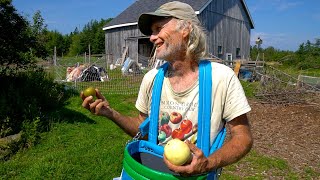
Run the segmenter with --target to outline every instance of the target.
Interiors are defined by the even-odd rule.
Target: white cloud
[[[285,11],[299,6],[304,3],[302,2],[304,1],[300,1],[278,0],[252,0],[254,1],[251,6],[250,9],[251,12],[253,13],[263,10],[261,11],[269,9],[280,11]]]
[[[289,9],[294,8],[300,5],[301,4],[303,3],[301,2],[287,2],[287,0],[274,0],[272,3],[275,8],[279,11],[285,11]]]

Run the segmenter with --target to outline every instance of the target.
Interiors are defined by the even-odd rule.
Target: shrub
[[[41,125],[45,125],[46,113],[60,106],[62,106],[66,99],[71,94],[67,91],[66,91],[63,85],[54,82],[52,77],[47,74],[42,68],[32,67],[27,70],[19,71],[15,73],[6,74],[4,73],[0,73],[0,85],[1,83],[0,92],[0,119],[1,137],[8,135],[17,133],[21,131],[23,126],[24,121],[39,119]]]

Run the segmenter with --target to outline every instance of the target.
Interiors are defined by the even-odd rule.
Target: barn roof
[[[138,0],[130,6],[104,26],[103,30],[113,29],[114,28],[128,26],[132,25],[136,25],[137,23],[138,18],[142,13],[155,11],[158,7],[165,3],[169,2],[169,0]],[[212,0],[180,0],[178,1],[183,2],[189,4],[196,12],[196,14],[200,14],[212,1]],[[254,28],[253,20],[252,19],[248,9],[246,5],[245,0],[241,0],[241,1],[248,16],[250,20],[251,29],[252,28]]]

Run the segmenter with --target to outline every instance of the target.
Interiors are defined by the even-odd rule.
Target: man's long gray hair
[[[179,20],[178,23],[178,29],[190,28],[190,32],[188,41],[187,46],[187,53],[186,51],[187,56],[188,56],[196,60],[197,61],[206,57],[208,57],[207,50],[207,46],[205,30],[204,29],[200,24],[191,22],[186,20]]]

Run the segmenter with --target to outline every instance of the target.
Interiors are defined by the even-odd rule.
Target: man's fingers
[[[164,155],[163,158],[164,162],[170,170],[176,172],[176,170],[177,166],[176,166],[168,161],[168,160]]]
[[[83,91],[81,91],[80,96],[83,101],[85,98],[86,98],[83,93]]]
[[[83,101],[82,106],[87,109],[90,110],[90,103],[93,102],[93,97],[91,96],[87,97],[84,97]],[[84,94],[80,95],[83,96],[83,95]]]
[[[165,156],[163,156],[164,163],[165,163],[170,170],[181,175],[182,176],[190,176],[190,166],[188,164],[180,166],[175,165],[169,162]]]
[[[95,110],[95,114],[99,115],[97,114],[99,113],[103,113],[102,108],[106,107],[107,109],[108,105],[106,102],[101,102],[96,106]]]
[[[101,102],[103,101],[101,99],[97,99],[97,100],[90,104],[90,110],[92,113],[96,113],[96,106]]]
[[[192,143],[188,140],[184,142],[189,146],[187,147],[189,147],[191,152],[198,157],[203,155],[203,153],[196,145]]]
[[[95,89],[97,98],[100,99],[102,99],[103,101],[107,100],[105,98],[98,89]]]

